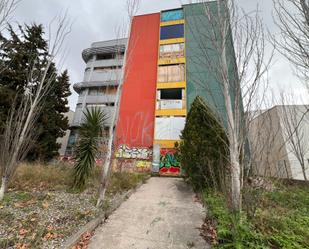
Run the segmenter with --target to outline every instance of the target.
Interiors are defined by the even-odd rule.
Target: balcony
[[[81,107],[77,107],[75,113],[73,121],[71,125],[71,127],[76,127],[80,126],[83,122],[84,118],[84,114],[82,109]],[[105,126],[110,126],[112,118],[113,113],[115,109],[115,107],[111,106],[105,106],[101,108],[106,115],[107,116],[107,120],[105,122]]]
[[[84,77],[84,81],[115,81],[121,79],[122,69],[115,69],[113,70],[100,71],[96,71],[94,70],[91,75],[91,71],[89,71],[85,72]]]
[[[118,66],[122,66],[123,64],[123,56],[120,57],[122,58],[116,59],[107,59],[103,60],[89,61],[86,65],[87,68],[94,67],[103,67]]]
[[[180,100],[176,99],[178,100],[158,100],[157,103],[157,110],[161,110],[176,109],[184,109],[185,107],[185,102],[184,100]]]
[[[89,95],[85,96],[82,96],[78,97],[78,102],[76,103],[84,103],[82,102],[89,103],[93,103],[91,104],[98,103],[111,103],[115,102],[116,97],[114,96],[116,95],[97,95],[95,96]]]

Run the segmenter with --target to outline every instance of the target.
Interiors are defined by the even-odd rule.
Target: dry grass
[[[73,165],[61,163],[51,165],[51,164],[34,163],[32,164],[28,163],[24,163],[18,168],[8,188],[14,191],[19,190],[26,191],[30,191],[38,189],[43,190],[70,190],[73,182],[72,172],[73,170]],[[111,194],[124,191],[133,188],[140,182],[147,178],[149,174],[137,174],[125,172],[116,172],[112,174],[109,186],[108,193]],[[88,181],[86,185],[86,189],[90,189],[97,188],[100,182],[100,175],[101,171],[99,167],[96,167],[94,171]]]
[[[134,187],[148,178],[147,174],[135,174],[123,172],[113,174],[107,192],[107,197],[102,208],[98,210],[95,206],[97,194],[97,188],[99,183],[100,169],[96,168],[88,181],[86,190],[81,193],[77,191],[72,191],[72,166],[64,164],[47,165],[38,163],[33,164],[21,164],[10,184],[8,193],[6,195],[3,202],[0,202],[0,248],[62,248],[63,241],[80,227],[96,217],[104,210],[109,208],[119,197],[121,193]]]
[[[17,170],[9,186],[12,190],[31,190],[36,188],[50,190],[56,190],[66,188],[71,186],[72,180],[71,173],[72,175],[72,166],[64,164],[59,164],[49,165],[38,163],[30,164],[25,163],[20,165]]]

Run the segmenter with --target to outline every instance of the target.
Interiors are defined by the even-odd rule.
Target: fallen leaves
[[[28,245],[27,244],[19,243],[15,245],[15,248],[18,249],[27,249],[28,247]]]
[[[42,206],[44,209],[48,209],[49,205],[50,204],[46,201],[44,201],[42,202]]]
[[[91,238],[93,236],[94,232],[85,232],[81,237],[79,241],[75,246],[71,247],[71,249],[87,249]]]
[[[204,222],[200,229],[199,227],[200,233],[200,234],[206,241],[212,245],[214,245],[218,244],[218,239],[217,232],[215,224],[213,220],[206,217]]]
[[[29,231],[23,228],[21,230],[20,228],[19,234],[21,238],[24,238],[28,232]]]
[[[49,240],[59,238],[57,237],[62,237],[62,236],[56,233],[52,232],[47,232],[49,233],[46,233],[42,239],[44,241],[48,241]]]
[[[34,199],[30,199],[32,200],[18,202],[14,203],[14,207],[19,208],[23,208],[31,205],[36,204],[37,201]]]

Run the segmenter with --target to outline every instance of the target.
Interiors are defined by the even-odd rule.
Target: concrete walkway
[[[201,249],[210,248],[199,234],[198,228],[202,225],[204,216],[205,216],[202,205],[198,202],[194,202],[194,194],[190,188],[186,185],[182,179],[176,178],[170,178],[156,177],[148,180],[148,182],[140,187],[137,191],[114,212],[104,224],[95,231],[95,234],[91,240],[89,248],[92,249],[185,249],[190,248]]]

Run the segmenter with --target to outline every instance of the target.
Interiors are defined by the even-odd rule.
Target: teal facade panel
[[[175,9],[177,10],[173,10],[165,11],[161,12],[161,22],[172,21],[183,19],[184,16],[183,11],[182,9]]]
[[[186,50],[186,71],[187,93],[187,109],[189,110],[196,96],[201,96],[213,111],[218,114],[225,124],[226,126],[226,110],[221,81],[218,68],[220,64],[219,62],[220,56],[214,44],[213,39],[220,39],[219,30],[218,26],[216,26],[216,22],[210,23],[204,9],[205,7],[203,3],[198,4],[184,5],[185,28]],[[229,71],[230,79],[236,79],[237,75],[237,70],[235,70],[235,58],[232,39],[228,39],[229,41],[227,48],[227,62],[229,66]],[[218,16],[217,7],[217,2],[209,2],[207,4],[212,14],[212,18]],[[235,84],[237,80],[230,80],[231,84]],[[230,89],[236,89],[232,85]]]

